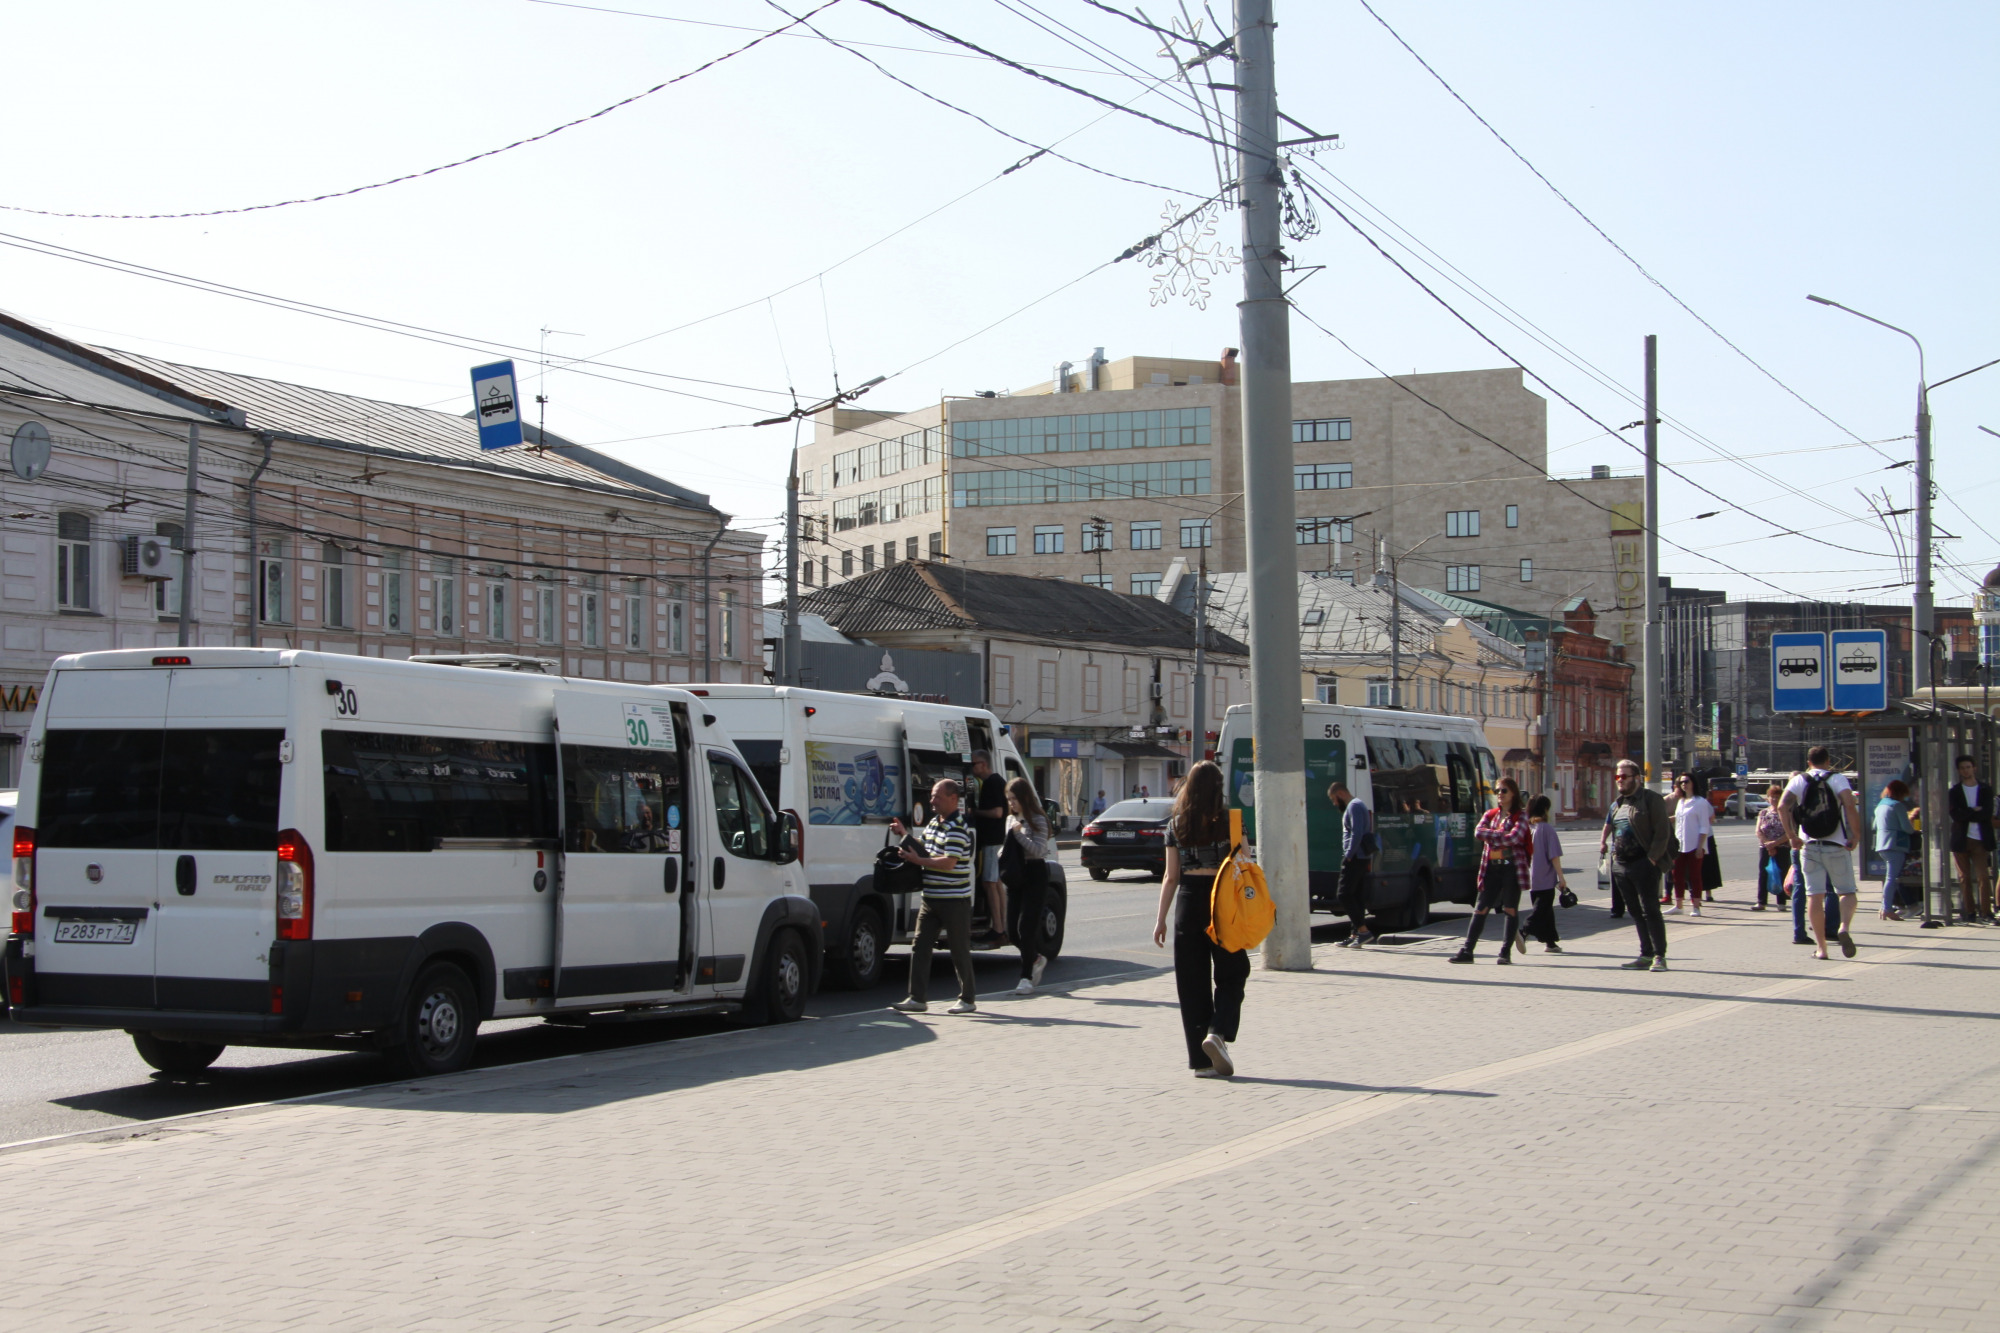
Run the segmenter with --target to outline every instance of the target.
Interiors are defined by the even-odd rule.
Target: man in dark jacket
[[[1611,853],[1613,893],[1631,915],[1640,938],[1640,957],[1620,966],[1628,970],[1666,971],[1666,938],[1658,891],[1663,866],[1671,859],[1675,843],[1673,820],[1660,793],[1643,786],[1639,764],[1627,758],[1617,765],[1617,795],[1606,817],[1599,854]]]
[[[1372,814],[1367,805],[1351,794],[1344,784],[1336,782],[1329,788],[1328,797],[1342,813],[1342,841],[1343,857],[1338,881],[1337,910],[1351,918],[1350,938],[1340,943],[1342,947],[1363,948],[1374,936],[1365,923],[1371,865],[1376,843]]]
[[[1991,919],[1994,906],[1991,874],[1995,829],[1994,795],[1988,786],[1978,780],[1976,761],[1968,754],[1956,759],[1958,780],[1949,791],[1950,846],[1961,887],[1965,920]]]

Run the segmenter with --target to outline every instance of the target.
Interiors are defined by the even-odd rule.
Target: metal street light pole
[[[1389,693],[1389,707],[1401,707],[1401,628],[1400,563],[1430,541],[1444,535],[1444,530],[1429,535],[1398,555],[1388,555],[1385,544],[1381,549],[1389,566],[1387,573],[1391,605],[1390,629],[1391,645],[1391,677]],[[1378,568],[1377,583],[1381,583],[1381,572]]]

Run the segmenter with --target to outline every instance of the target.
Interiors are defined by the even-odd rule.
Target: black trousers
[[[1555,902],[1557,889],[1530,890],[1532,909],[1522,929],[1525,934],[1547,945],[1558,943],[1560,938],[1556,920]]]
[[[1177,893],[1173,942],[1176,983],[1190,1069],[1209,1068],[1213,1063],[1200,1044],[1210,1032],[1231,1043],[1237,1038],[1250,962],[1247,951],[1226,951],[1207,937],[1211,908],[1212,876],[1198,879],[1184,877]]]
[[[1043,923],[1047,885],[1046,861],[1024,859],[1021,869],[1005,878],[1008,895],[1007,933],[1020,950],[1021,977],[1031,977],[1043,939]]]
[[[1660,868],[1647,860],[1630,864],[1613,861],[1613,888],[1632,917],[1639,938],[1640,956],[1649,958],[1666,956],[1666,934],[1659,896]]]
[[[1349,857],[1343,861],[1339,875],[1337,910],[1350,919],[1354,934],[1364,929],[1372,862],[1371,858]]]

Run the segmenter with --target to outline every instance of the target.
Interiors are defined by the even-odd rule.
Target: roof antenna
[[[548,371],[547,341],[550,336],[586,336],[581,333],[557,330],[544,325],[540,330],[540,364],[535,401],[539,407],[536,448],[539,453],[546,453],[546,407],[548,400],[545,390],[545,382]]]

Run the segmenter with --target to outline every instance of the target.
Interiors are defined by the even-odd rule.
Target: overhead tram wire
[[[1641,448],[1620,435],[1545,378],[1529,368],[1461,313],[1383,247],[1375,238],[1353,221],[1337,203],[1316,187],[1308,184],[1302,187],[1317,198],[1382,257],[1481,340],[1585,419],[1614,435],[1637,453]],[[1766,524],[1782,534],[1799,537],[1833,548],[1874,558],[1883,558],[1877,553],[1846,546],[1788,527],[1769,517],[1744,508],[1717,492],[1672,468],[1662,464],[1662,469],[1731,510],[1737,511]]]
[[[1642,396],[1571,348],[1443,256],[1388,213],[1318,161],[1307,159],[1304,166],[1357,200],[1402,248],[1431,270],[1520,331],[1631,404],[1643,408]],[[1735,454],[1673,414],[1662,412],[1659,420],[1709,451],[1716,461],[1736,463],[1752,475],[1815,504],[1844,521],[1866,522],[1861,516],[1844,511],[1827,500],[1799,491],[1781,476],[1763,468],[1747,465],[1746,456]],[[1880,442],[1857,441],[1852,443],[1869,447]]]
[[[1205,111],[1197,99],[1191,96],[1184,100],[1178,92],[1166,92],[1181,75],[1183,66],[1175,59],[1175,74],[1163,77],[1156,75],[1128,57],[1040,9],[1029,0],[991,0],[994,4],[1101,64],[1112,74],[1151,85],[1149,90],[1165,98],[1178,108],[1185,109],[1190,102],[1195,103],[1197,111]],[[1020,13],[1025,8],[1037,17],[1032,19]],[[1113,61],[1130,66],[1130,70],[1120,69]]]
[[[1721,342],[1787,394],[1851,439],[1859,440],[1859,434],[1833,418],[1778,377],[1730,339],[1653,274],[1559,188],[1484,117],[1365,0],[1356,1],[1455,100],[1583,222],[1648,281]]]
[[[753,40],[638,93],[544,131],[460,159],[364,185],[302,197],[254,205],[175,212],[133,214],[50,210],[0,203],[1,210],[47,217],[100,220],[176,220],[246,214],[330,201],[386,188],[449,171],[545,140],[564,131],[595,121],[691,78],[748,51],[804,21],[797,19],[777,29],[763,32]],[[842,1],[827,0],[806,14],[809,18]]]

